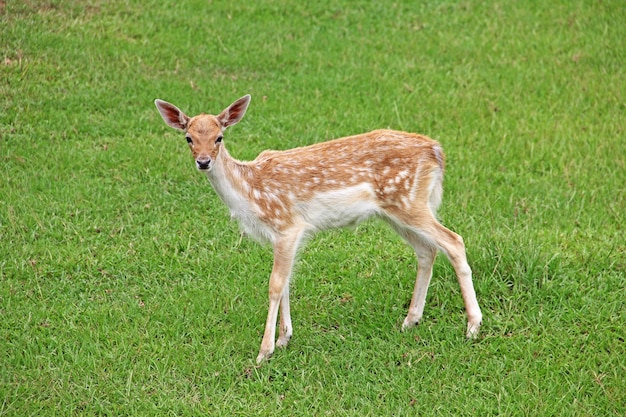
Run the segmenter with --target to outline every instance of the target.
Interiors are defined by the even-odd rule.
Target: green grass
[[[0,415],[626,415],[626,246],[625,242],[626,154],[626,8],[621,1],[360,2],[267,0],[248,5],[229,2],[4,0],[0,10]],[[165,127],[152,102],[156,98],[171,101],[188,113],[216,112],[247,92],[254,97],[245,119],[224,138],[235,158],[250,159],[266,148],[283,149],[385,127],[423,133],[439,140],[449,156],[441,220],[464,237],[485,322],[479,339],[468,343],[464,338],[465,314],[453,270],[443,257],[438,258],[423,321],[414,331],[399,331],[411,294],[416,266],[412,251],[378,221],[364,224],[356,230],[321,233],[303,250],[292,287],[293,340],[263,366],[254,365],[266,314],[271,251],[241,237],[204,177],[196,172],[182,136]]]

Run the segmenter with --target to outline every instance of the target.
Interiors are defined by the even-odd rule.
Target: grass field
[[[622,1],[346,1],[292,2],[276,0],[249,2],[202,1],[2,0],[0,8],[0,416],[55,415],[382,415],[526,415],[626,416],[626,215],[626,7]],[[469,342],[464,339],[465,316],[455,274],[443,255],[438,257],[422,323],[408,333],[400,330],[411,294],[417,265],[411,249],[381,223],[372,221],[353,229],[322,233],[303,250],[291,288],[294,338],[261,367],[254,365],[266,315],[271,249],[242,238],[204,176],[196,172],[183,136],[165,126],[152,103],[156,97],[172,102],[189,114],[215,113],[248,92],[254,97],[245,119],[226,133],[225,142],[234,157],[250,160],[265,148],[285,149],[381,127],[424,133],[440,141],[447,153],[446,189],[440,220],[464,237],[484,320],[479,339]]]

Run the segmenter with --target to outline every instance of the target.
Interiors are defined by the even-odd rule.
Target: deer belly
[[[376,201],[375,193],[369,184],[361,184],[359,185],[331,190],[320,191],[314,194],[313,198],[304,202],[300,202],[297,206],[304,220],[313,227],[318,230],[355,225],[370,217],[379,214],[380,208]]]

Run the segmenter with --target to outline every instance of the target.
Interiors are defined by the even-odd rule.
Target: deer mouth
[[[212,167],[210,158],[209,160],[196,160],[196,165],[199,171],[208,171]]]

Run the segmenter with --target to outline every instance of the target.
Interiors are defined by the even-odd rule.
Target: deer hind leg
[[[412,297],[407,315],[403,322],[402,329],[405,330],[415,326],[419,323],[423,315],[428,288],[432,277],[432,270],[435,258],[437,254],[437,247],[424,238],[412,228],[406,225],[394,221],[390,218],[389,223],[398,233],[405,240],[409,243],[414,250],[418,261],[418,269]]]
[[[411,327],[417,323],[422,317],[426,294],[432,271],[432,266],[436,253],[436,248],[442,251],[447,257],[455,270],[460,287],[468,319],[467,334],[468,339],[477,336],[482,320],[482,314],[476,296],[472,280],[472,272],[467,261],[463,239],[459,235],[444,227],[430,214],[424,215],[423,210],[420,216],[413,218],[404,212],[394,213],[401,222],[391,221],[393,227],[414,247],[419,263],[415,288],[408,315],[403,324],[403,328]]]
[[[274,245],[274,261],[269,284],[269,306],[267,319],[264,333],[259,353],[256,360],[258,364],[271,356],[274,350],[275,342],[276,323],[278,316],[279,306],[282,307],[281,316],[281,324],[279,332],[279,346],[285,346],[292,333],[289,305],[289,298],[288,287],[295,256],[302,236],[302,231],[296,230],[289,233],[285,234],[278,237]]]
[[[404,329],[411,328],[419,323],[423,315],[428,288],[432,275],[433,264],[437,253],[437,248],[420,237],[416,233],[408,232],[405,238],[415,251],[418,261],[418,267],[416,280],[412,297],[407,316],[404,320],[402,327]]]
[[[482,314],[477,299],[472,279],[472,271],[467,261],[465,247],[462,237],[448,229],[433,219],[433,222],[426,228],[428,236],[433,239],[436,244],[447,257],[455,270],[466,310],[468,321],[466,336],[470,338],[476,337],[482,323]]]

